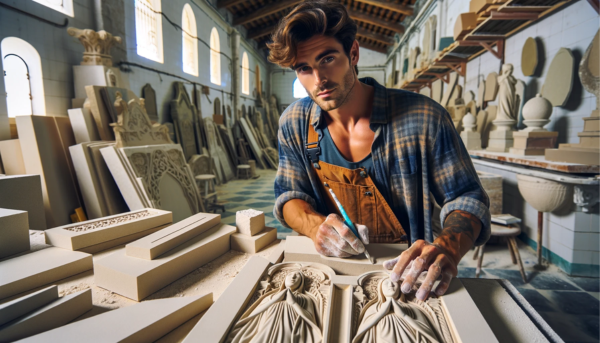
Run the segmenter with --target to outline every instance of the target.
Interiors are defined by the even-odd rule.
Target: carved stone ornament
[[[81,65],[102,65],[108,67],[112,67],[112,58],[110,54],[110,51],[113,46],[121,43],[122,39],[103,30],[97,32],[90,29],[78,29],[73,27],[69,27],[66,32],[71,36],[78,38],[85,49]]]
[[[399,342],[441,342],[450,343],[454,342],[449,326],[444,314],[440,300],[432,295],[425,301],[421,301],[415,298],[413,293],[406,295],[401,292],[399,283],[390,280],[388,274],[384,272],[370,272],[360,276],[358,280],[358,286],[354,289],[353,324],[354,329],[352,343]]]
[[[64,228],[64,230],[76,232],[90,231],[100,229],[117,224],[128,222],[138,219],[144,218],[154,214],[149,210],[140,211],[129,213],[124,214],[120,216],[114,216],[110,218],[105,220],[95,221],[91,221],[81,225],[75,226],[69,226]]]
[[[169,137],[169,130],[165,125],[157,124],[152,124],[143,108],[136,99],[130,100],[128,105],[122,98],[118,97],[114,104],[118,114],[118,122],[112,124],[115,134],[117,148],[138,146],[162,144],[174,144]]]
[[[600,30],[599,30],[586,50],[579,67],[579,74],[583,87],[589,92],[595,95],[596,99],[596,111],[592,116],[596,115],[597,116],[600,109],[600,69],[598,65],[600,59],[598,49],[599,51],[600,39],[599,41]]]
[[[203,205],[195,181],[180,149],[170,148],[163,146],[156,149],[147,149],[134,152],[130,150],[125,151],[128,161],[133,168],[137,177],[141,178],[153,208],[166,209],[162,206],[161,199],[160,183],[163,176],[168,173],[173,179],[174,178],[182,189],[190,209],[193,214],[203,211]]]
[[[599,203],[599,190],[597,185],[574,185],[574,203],[580,208],[582,212],[591,212],[594,207]]]
[[[331,285],[331,277],[336,274],[331,268],[317,263],[281,263],[271,267],[257,288],[243,314],[232,327],[226,342],[246,343],[255,342],[322,342],[324,325],[323,319],[329,301],[328,296]]]

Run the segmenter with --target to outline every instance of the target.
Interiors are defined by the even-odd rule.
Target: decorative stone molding
[[[574,185],[574,195],[573,200],[574,202],[582,212],[590,212],[599,202],[599,190],[597,185]]]
[[[118,122],[111,124],[114,129],[117,144],[116,148],[162,144],[173,144],[170,138],[168,129],[165,125],[157,124],[152,124],[141,104],[134,99],[127,104],[121,97],[117,96],[115,103],[115,107],[118,113]]]
[[[108,67],[112,67],[112,58],[110,54],[111,48],[116,44],[120,44],[122,41],[121,37],[115,36],[103,30],[97,32],[90,29],[80,29],[72,27],[68,27],[67,32],[70,36],[77,37],[85,49],[81,65],[102,65]]]

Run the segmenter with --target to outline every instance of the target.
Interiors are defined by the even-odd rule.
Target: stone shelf
[[[468,151],[472,158],[477,159],[481,158],[493,160],[515,164],[523,166],[538,168],[546,170],[555,171],[572,174],[600,174],[600,165],[588,165],[572,163],[562,162],[547,161],[544,156],[522,156],[508,153],[492,152],[481,150]]]

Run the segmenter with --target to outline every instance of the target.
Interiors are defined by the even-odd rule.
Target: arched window
[[[298,98],[296,99],[307,97],[308,95],[305,89],[300,82],[298,78],[296,78],[293,84],[293,94],[294,98]]]
[[[30,44],[20,38],[12,37],[6,37],[0,44],[4,74],[5,89],[7,93],[7,102],[8,116],[13,117],[20,115],[46,115],[41,60],[37,50]]]
[[[248,56],[246,52],[243,52],[242,59],[242,93],[248,95],[250,94],[250,88],[249,83],[250,85],[249,74],[249,63]]]
[[[192,9],[190,5],[186,4],[183,9],[182,20],[182,29],[183,27],[182,38],[183,41],[182,45],[183,49],[182,53],[183,63],[183,71],[198,77],[198,48],[196,20]]]
[[[73,5],[73,0],[33,0],[36,2],[55,10],[70,16],[74,18]]]
[[[220,60],[221,62],[220,51],[220,45],[219,36],[217,30],[213,27],[210,38],[210,68],[211,82],[217,85],[221,85],[221,67]]]
[[[161,0],[135,0],[136,24],[136,31],[137,51],[138,55],[163,64],[163,48],[162,29],[161,4]]]

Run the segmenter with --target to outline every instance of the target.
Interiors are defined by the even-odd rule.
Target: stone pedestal
[[[549,149],[545,150],[545,159],[552,161],[578,163],[592,165],[596,165],[600,164],[600,121],[599,110],[597,109],[592,112],[592,116],[584,118],[584,131],[579,133],[578,134],[580,140],[580,144],[560,144],[558,149]]]
[[[503,131],[497,130],[489,133],[489,141],[488,146],[486,150],[496,152],[508,152],[513,145],[513,131]]]
[[[512,148],[510,148],[510,153],[513,154],[525,156],[536,155],[544,155],[545,149],[556,147],[558,135],[558,132],[540,131],[521,131],[513,133],[514,144]]]
[[[118,67],[109,67],[101,65],[77,65],[73,67],[74,82],[75,98],[87,98],[87,95],[85,91],[85,86],[91,85],[98,86],[102,86],[117,87],[129,89],[129,85],[122,76]]]
[[[467,131],[463,131],[460,135],[467,150],[480,150],[482,149],[481,144],[481,135],[479,132]]]

